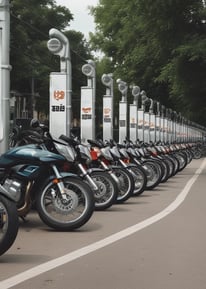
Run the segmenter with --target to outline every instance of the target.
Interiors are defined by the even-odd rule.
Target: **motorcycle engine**
[[[22,184],[18,181],[20,180],[10,179],[7,178],[4,183],[3,186],[11,196],[15,198],[16,202],[20,202],[19,201],[21,197],[21,190]]]

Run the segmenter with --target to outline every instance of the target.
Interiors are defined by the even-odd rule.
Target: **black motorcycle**
[[[19,224],[19,219],[16,204],[14,198],[12,198],[8,192],[0,185],[0,256],[6,252],[13,244],[16,238],[18,232]]]
[[[16,202],[19,216],[25,217],[34,206],[43,222],[52,228],[64,231],[72,230],[80,227],[88,221],[92,215],[94,210],[94,199],[93,194],[89,186],[76,175],[69,173],[63,173],[61,167],[63,167],[66,161],[66,157],[42,149],[37,145],[26,145],[13,148],[0,156],[0,184]],[[60,144],[58,149],[61,149]]]
[[[61,135],[61,138],[58,139],[53,137],[49,132],[48,126],[41,125],[37,120],[33,119],[30,124],[30,129],[24,130],[20,127],[16,127],[13,131],[13,137],[11,143],[15,146],[20,146],[26,144],[35,144],[40,143],[41,148],[59,154],[63,155],[66,159],[67,163],[64,167],[64,171],[68,171],[78,175],[81,179],[89,185],[92,190],[94,195],[95,205],[95,210],[104,210],[109,208],[116,202],[118,194],[118,189],[116,183],[108,172],[102,169],[98,168],[94,168],[88,167],[92,160],[89,148],[88,146],[82,144],[79,140],[69,137]]]

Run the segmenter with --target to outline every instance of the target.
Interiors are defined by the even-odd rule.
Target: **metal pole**
[[[10,9],[8,0],[1,0],[0,3],[0,62],[0,91],[0,108],[1,106],[0,115],[0,154],[4,153],[8,149],[9,143],[9,132],[10,126],[9,128],[10,120],[10,105],[9,101],[10,97],[10,73],[11,67],[9,63],[9,54],[10,32]]]
[[[85,143],[87,139],[95,139],[96,127],[96,123],[95,125],[96,119],[95,111],[96,93],[96,73],[95,62],[92,60],[87,60],[87,64],[82,65],[82,73],[87,76],[87,86],[81,87],[81,113],[80,111],[81,117],[81,141]]]
[[[90,59],[89,61],[88,59],[88,64],[89,64],[93,67],[94,71],[94,75],[92,79],[92,89],[93,87],[92,94],[92,106],[93,108],[92,113],[93,125],[92,130],[93,128],[93,135],[95,140],[96,136],[96,112],[95,114],[96,110],[96,66],[94,61]]]

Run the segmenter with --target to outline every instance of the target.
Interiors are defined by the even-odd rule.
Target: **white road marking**
[[[158,221],[166,216],[175,210],[184,200],[188,194],[192,186],[199,176],[203,170],[206,164],[206,157],[202,163],[199,169],[197,169],[193,176],[187,183],[184,188],[173,202],[161,212],[139,223],[121,231],[101,240],[65,255],[52,260],[32,268],[14,276],[10,278],[4,280],[0,282],[0,289],[7,289],[12,287],[25,281],[35,277],[48,271],[56,268],[79,258],[113,243],[133,234],[150,225]]]

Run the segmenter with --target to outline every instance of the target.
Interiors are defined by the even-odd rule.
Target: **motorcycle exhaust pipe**
[[[21,218],[22,217],[26,216],[29,211],[30,211],[31,205],[30,190],[32,186],[33,183],[31,182],[29,182],[26,188],[25,196],[25,200],[23,201],[25,201],[23,206],[19,208],[17,208],[18,214]]]

